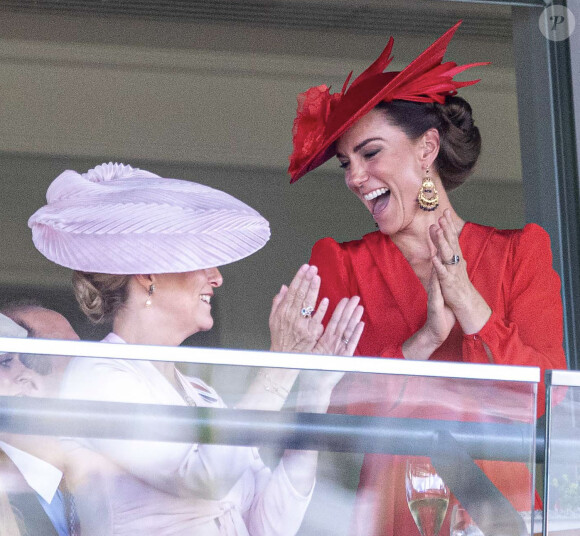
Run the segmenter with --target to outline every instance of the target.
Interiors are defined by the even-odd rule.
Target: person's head
[[[155,326],[155,331],[168,334],[166,344],[178,343],[195,332],[212,329],[211,302],[214,290],[222,284],[222,278],[217,267],[246,257],[261,248],[270,237],[269,224],[260,214],[242,202],[221,191],[189,181],[163,178],[146,171],[119,164],[101,164],[83,175],[67,170],[54,180],[47,192],[47,205],[36,212],[29,220],[35,245],[48,258],[75,271],[73,278],[75,293],[83,311],[92,322],[113,321],[114,332],[119,322],[132,322],[133,326]]]
[[[169,331],[182,340],[200,331],[206,331],[212,328],[211,301],[215,288],[220,287],[223,281],[218,268],[214,267],[187,272],[158,274],[117,275],[75,271],[73,275],[74,292],[81,309],[93,323],[112,321],[124,315],[154,318],[156,325]]]
[[[472,122],[470,106],[460,97],[449,97],[444,105],[396,101],[380,104],[356,122],[336,141],[336,154],[341,166],[344,170],[346,186],[362,201],[373,216],[382,232],[390,235],[407,228],[417,218],[423,218],[427,213],[417,201],[418,193],[425,190],[427,177],[432,181],[434,190],[438,192],[441,212],[447,205],[445,193],[462,183],[472,170],[478,157],[481,143],[478,129]]]
[[[34,301],[28,300],[24,300],[6,304],[2,306],[1,312],[26,330],[29,338],[55,339],[62,340],[78,340],[79,338],[69,322],[63,315],[53,310],[49,309]]]
[[[68,340],[79,340],[78,336],[66,318],[57,312],[30,301],[9,303],[2,308],[2,313],[24,329],[29,338]],[[23,372],[25,378],[30,376],[34,389],[31,389],[30,396],[55,396],[58,392],[63,374],[70,360],[69,356],[57,356],[34,354],[20,354],[19,360],[29,372]]]
[[[42,384],[42,377],[36,372],[24,365],[21,361],[18,353],[6,352],[0,352],[0,396],[39,396],[40,389]],[[0,314],[0,336],[4,337],[27,338],[27,331],[5,315]]]
[[[382,112],[388,123],[402,130],[410,141],[420,141],[430,130],[434,130],[438,139],[438,151],[431,165],[433,171],[438,175],[445,190],[449,191],[461,185],[473,170],[479,156],[481,148],[481,138],[479,130],[473,119],[471,106],[463,98],[455,96],[446,97],[444,104],[434,103],[419,103],[399,100],[379,103],[374,109]]]
[[[313,87],[299,96],[299,105],[293,131],[294,152],[291,157],[289,171],[292,183],[336,154],[345,170],[347,186],[358,195],[372,212],[377,204],[373,196],[384,189],[383,203],[394,188],[399,194],[408,191],[398,202],[408,206],[403,217],[408,218],[415,209],[434,210],[437,204],[425,204],[417,195],[430,189],[428,178],[438,190],[450,190],[461,184],[471,172],[477,160],[481,145],[479,131],[474,124],[469,104],[463,99],[455,96],[459,88],[478,82],[456,82],[452,78],[461,71],[479,64],[457,65],[452,62],[442,63],[443,56],[450,40],[459,25],[458,23],[428,48],[406,68],[399,72],[383,72],[391,61],[392,39],[378,59],[349,86],[350,75],[341,92],[332,94],[326,86]],[[377,180],[365,188],[360,187],[365,176],[370,170],[375,174]],[[365,169],[361,164],[371,163],[370,153],[374,158],[372,169]],[[368,150],[369,140],[378,140],[372,152]],[[399,177],[395,184],[391,184],[395,177],[395,167]],[[367,147],[365,159],[359,157]]]

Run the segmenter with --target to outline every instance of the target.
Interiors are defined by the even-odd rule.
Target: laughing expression
[[[337,142],[337,157],[345,173],[345,182],[349,189],[364,203],[383,233],[392,235],[407,228],[412,222],[418,210],[416,199],[421,183],[423,171],[420,155],[421,155],[420,141],[412,140],[398,127],[391,125],[387,120],[383,111],[373,110],[351,127]]]

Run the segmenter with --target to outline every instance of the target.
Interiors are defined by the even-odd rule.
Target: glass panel
[[[37,519],[27,509],[32,503],[41,517],[51,510],[30,492],[31,486],[48,499],[55,497],[57,521],[72,519],[70,489],[84,534],[271,534],[330,535],[419,534],[409,507],[424,527],[424,536],[432,535],[441,521],[440,535],[461,535],[459,524],[471,517],[484,534],[526,534],[533,496],[536,391],[539,369],[364,358],[334,358],[322,356],[48,341],[0,339],[1,363],[0,436],[2,440],[0,509],[4,500],[3,529],[19,514],[24,525]],[[423,468],[409,462],[429,463],[440,480],[422,474]],[[68,488],[56,493],[61,479],[53,467],[62,468]],[[21,456],[15,448],[33,455],[35,460],[26,468]],[[339,379],[326,414],[329,388]],[[68,355],[89,355],[72,359],[62,375]],[[451,534],[452,511],[458,528]],[[31,352],[48,352],[65,355],[36,355]]]
[[[547,483],[548,490],[547,521],[547,534],[561,536],[576,535],[580,534],[580,461],[578,457],[580,441],[580,373],[567,371],[567,377],[574,380],[570,386],[564,385],[555,385],[550,388],[550,394],[552,402],[549,418],[548,472]]]

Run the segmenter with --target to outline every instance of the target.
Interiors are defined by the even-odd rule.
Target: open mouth
[[[384,210],[388,204],[390,199],[390,190],[387,188],[381,188],[368,193],[363,196],[365,200],[371,202],[373,216],[377,214]]]
[[[200,299],[205,303],[210,304],[211,298],[212,297],[208,294],[202,294],[201,296],[200,294]]]

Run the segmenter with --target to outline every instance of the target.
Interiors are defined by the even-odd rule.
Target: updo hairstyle
[[[401,128],[410,140],[414,140],[418,138],[428,130],[434,128],[438,130],[440,137],[440,150],[434,164],[445,189],[449,191],[461,185],[470,174],[477,161],[481,147],[481,140],[479,129],[474,125],[471,106],[463,98],[456,96],[448,96],[444,104],[434,103],[421,103],[399,100],[377,104],[376,108],[385,112],[388,122],[392,125]]]
[[[95,324],[101,323],[112,319],[119,310],[125,303],[127,297],[128,283],[130,279],[131,275],[117,275],[75,271],[72,279],[75,296],[81,309],[91,322]]]

